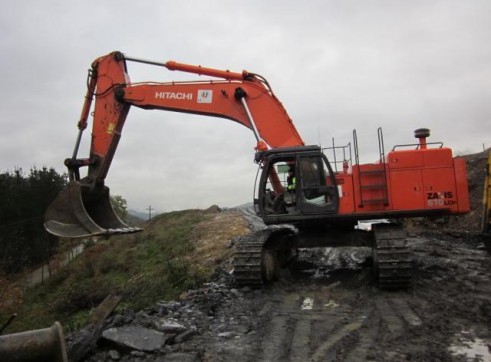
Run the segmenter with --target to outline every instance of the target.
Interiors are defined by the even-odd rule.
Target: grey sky
[[[377,151],[376,129],[383,126],[387,150],[395,144],[414,142],[413,130],[424,126],[432,129],[432,141],[443,141],[457,153],[478,152],[491,144],[491,2],[487,0],[449,1],[444,0],[356,1],[323,0],[303,2],[295,1],[138,1],[26,1],[3,0],[0,4],[0,62],[2,73],[0,108],[0,170],[48,166],[64,173],[63,160],[71,155],[77,131],[76,127],[85,92],[86,71],[94,59],[115,50],[137,57],[162,61],[171,60],[236,71],[246,69],[266,77],[292,118],[305,141],[311,144],[330,144],[333,136],[338,144],[349,143],[353,129],[357,129],[363,163],[375,160]],[[131,109],[107,182],[113,194],[119,194],[127,199],[130,207],[142,211],[149,205],[161,212],[209,205],[234,206],[251,200],[256,169],[253,160],[254,137],[246,127],[221,119],[148,110]],[[158,81],[196,79],[160,68],[129,64],[132,81]],[[88,129],[79,157],[87,156],[90,133]]]

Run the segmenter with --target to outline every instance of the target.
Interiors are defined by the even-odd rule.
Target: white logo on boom
[[[183,100],[192,100],[193,98],[193,94],[191,93],[177,92],[156,92],[155,94],[155,98],[160,99],[164,99]]]
[[[213,93],[213,91],[211,90],[198,90],[197,101],[199,103],[212,103]]]

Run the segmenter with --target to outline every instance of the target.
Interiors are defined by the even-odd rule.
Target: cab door
[[[334,174],[326,157],[322,155],[299,156],[297,160],[297,181],[296,192],[298,206],[302,214],[309,214],[338,213],[339,199],[338,189],[335,180]]]

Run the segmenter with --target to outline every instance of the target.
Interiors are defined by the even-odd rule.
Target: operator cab
[[[258,155],[260,166],[260,171],[256,180],[256,191],[254,200],[256,213],[263,219],[266,224],[294,223],[309,219],[314,215],[325,215],[338,213],[339,197],[334,173],[327,158],[318,146],[301,146],[303,147],[280,148],[266,151]]]

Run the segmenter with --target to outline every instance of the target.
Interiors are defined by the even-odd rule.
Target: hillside
[[[232,251],[229,247],[230,240],[249,231],[248,225],[239,211],[233,210],[222,211],[217,207],[212,207],[207,210],[188,210],[161,214],[144,224],[144,231],[140,233],[101,239],[87,248],[82,256],[77,258],[68,266],[56,272],[54,276],[42,285],[29,289],[23,288],[21,280],[14,283],[0,280],[0,290],[2,297],[0,304],[0,321],[6,321],[12,313],[17,313],[17,317],[6,331],[10,333],[18,331],[41,328],[51,325],[54,320],[59,320],[66,330],[72,330],[83,324],[93,308],[99,304],[109,293],[116,293],[124,296],[119,308],[136,310],[147,306],[159,300],[176,298],[179,294],[208,280],[219,264],[227,268],[226,262]]]

